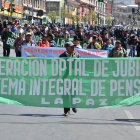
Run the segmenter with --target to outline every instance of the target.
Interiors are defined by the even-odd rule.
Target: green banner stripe
[[[20,105],[24,105],[16,101],[4,98],[0,97],[0,103],[9,104]]]

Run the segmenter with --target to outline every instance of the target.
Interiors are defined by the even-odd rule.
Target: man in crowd
[[[53,36],[52,35],[48,35],[47,38],[48,41],[50,45],[50,47],[57,47],[57,45],[55,41],[53,40]]]
[[[128,41],[128,44],[130,48],[130,51],[129,56],[134,57],[135,57],[135,54],[137,42],[136,34],[132,34]]]
[[[23,34],[24,32],[24,31],[21,26],[22,25],[18,25],[16,32],[19,33]]]
[[[21,51],[23,43],[23,37],[22,33],[19,33],[19,37],[15,40],[14,44],[16,55],[16,57],[21,57]]]
[[[75,46],[75,48],[82,48],[82,45],[81,47],[79,40],[81,40],[77,37],[79,36],[74,36],[74,38],[73,42]]]
[[[40,32],[40,28],[36,28],[36,32],[34,34],[35,36],[39,36],[42,35],[41,30]]]
[[[2,34],[3,28],[2,22],[0,20],[0,36]]]
[[[88,43],[89,45],[92,41],[92,37],[93,35],[87,32],[85,35],[84,41]]]
[[[140,35],[138,36],[137,47],[137,57],[140,57]]]
[[[81,27],[79,27],[77,32],[76,33],[77,36],[79,37],[80,41],[84,41],[84,34]]]
[[[35,46],[34,42],[32,40],[32,33],[28,32],[26,34],[26,38],[23,42],[23,45],[28,46]]]
[[[14,23],[12,23],[11,32],[16,32],[17,28]]]
[[[109,57],[127,57],[127,53],[125,49],[121,46],[121,42],[118,40],[117,40],[115,45],[115,49],[114,47],[109,54]]]
[[[63,29],[62,37],[68,40],[70,37],[70,35],[66,28]]]
[[[65,45],[66,50],[62,55],[61,53],[60,57],[69,57],[76,58],[80,58],[80,54],[76,52],[74,52],[75,45],[71,42],[67,42]],[[70,114],[70,108],[64,108],[64,115],[66,116]],[[75,108],[72,109],[74,113],[77,113],[77,109]]]
[[[10,27],[8,25],[7,27],[3,33],[2,34],[1,39],[2,37],[3,47],[3,56],[5,56],[9,57],[10,53],[10,47],[6,44],[6,40],[8,37],[10,31]]]
[[[102,47],[102,50],[108,50],[109,52],[110,54],[110,52],[114,47],[111,43],[113,42],[109,39],[107,39],[107,43]]]
[[[104,31],[102,37],[103,42],[107,42],[108,38],[108,32],[106,31]]]

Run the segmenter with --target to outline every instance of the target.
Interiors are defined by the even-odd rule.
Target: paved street
[[[0,140],[140,140],[140,106],[129,107],[125,108],[105,109],[78,109],[78,114],[71,113],[70,117],[63,117],[63,109],[51,108],[28,107],[11,105],[0,104]],[[15,56],[14,50],[11,50],[11,57]],[[0,48],[0,56],[2,56],[2,45]]]
[[[139,106],[135,107],[124,108],[114,109],[78,109],[78,113],[76,114],[71,113],[70,117],[62,117],[63,109],[43,108],[28,107],[9,105],[0,104],[0,136],[2,140],[37,140],[41,139],[42,140],[94,140],[92,139],[101,140],[139,140],[140,134],[140,115]]]

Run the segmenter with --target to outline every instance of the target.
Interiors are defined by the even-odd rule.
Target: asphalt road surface
[[[45,108],[29,107],[19,106],[0,104],[0,139],[3,140],[140,140],[140,111],[139,106],[125,108],[109,109],[78,109],[78,114],[71,113],[70,117],[63,117],[63,109],[49,108]]]
[[[103,109],[78,109],[78,113],[75,114],[71,111],[70,117],[63,117],[63,109],[51,108],[28,107],[2,104],[0,104],[0,140],[140,140],[140,106],[136,106],[123,108]],[[14,57],[15,55],[14,50],[11,50],[11,54],[10,56]],[[2,46],[0,46],[0,56],[2,56]]]

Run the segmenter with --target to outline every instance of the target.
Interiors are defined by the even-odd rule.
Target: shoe
[[[72,108],[72,111],[75,113],[77,113],[77,109],[76,108]]]
[[[69,116],[70,112],[70,111],[66,112],[65,111],[64,116]]]

